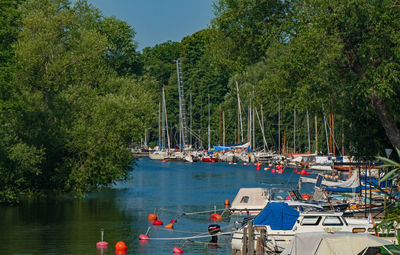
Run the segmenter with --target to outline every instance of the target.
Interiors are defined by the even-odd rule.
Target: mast
[[[161,113],[162,115],[161,110],[161,102],[159,102],[159,115],[158,130],[158,141],[159,149],[162,150],[161,137]]]
[[[293,153],[294,153],[297,151],[295,150],[296,146],[296,112],[294,109],[294,119],[293,123],[294,121],[293,138],[294,139],[293,142],[294,142],[293,147]]]
[[[225,115],[223,110],[222,115],[223,129],[223,140],[222,138],[223,142],[223,147],[225,147]]]
[[[192,136],[192,130],[193,132],[192,125],[192,95],[190,92],[189,96],[190,100],[190,134],[189,132],[190,138],[189,145],[193,145]]]
[[[327,124],[326,117],[323,109],[324,117],[324,122],[325,132],[327,147],[327,152],[329,156],[330,153],[329,142],[328,137]]]
[[[219,145],[221,145],[221,137],[222,139],[221,134],[221,105],[219,105],[219,138],[218,136],[219,140]]]
[[[317,114],[315,114],[315,153],[318,154],[318,134],[317,119]]]
[[[165,127],[163,123],[163,148],[165,148],[164,141],[165,134],[164,136],[164,133],[166,129],[167,136],[168,150],[170,150],[171,146],[170,147],[170,142],[168,126],[167,114],[166,105],[165,96],[164,87],[162,88],[162,92],[163,112],[164,110],[163,118],[165,118]]]
[[[310,138],[310,134],[309,121],[309,115],[307,110],[306,114],[307,124],[307,129],[308,145],[308,151],[311,152]]]
[[[179,98],[179,128],[180,130],[179,135],[180,139],[179,141],[182,148],[183,149],[188,142],[187,135],[187,128],[185,114],[184,94],[182,76],[182,71],[180,58],[176,59],[177,73],[178,90]]]
[[[242,144],[243,140],[243,125],[242,121],[241,106],[240,96],[239,91],[238,82],[236,81],[237,94],[238,104],[238,109],[240,125],[240,131],[241,139],[240,141]]]
[[[211,148],[211,144],[210,131],[211,133],[210,124],[210,96],[208,93],[208,149],[210,152]]]
[[[256,144],[255,133],[255,115],[254,104],[253,102],[252,114],[252,118],[253,124],[252,122],[253,132],[253,150],[257,149],[256,148]]]
[[[264,131],[263,124],[262,120],[261,122],[260,119],[257,109],[255,109],[255,111],[257,118],[259,122],[260,127],[262,134],[263,138],[264,150],[265,152],[266,150],[265,148],[267,147],[268,149],[268,145],[265,137]],[[262,108],[261,106],[261,110],[262,111]],[[261,114],[263,113],[261,112]]]
[[[281,139],[280,136],[280,99],[278,99],[278,153],[280,154],[281,150],[281,146],[280,142],[281,144],[280,139]]]
[[[263,135],[263,144],[264,150],[266,153],[266,145],[268,148],[267,142],[266,144],[265,133],[264,121],[263,112],[263,108],[261,104],[260,115],[261,113],[261,121],[262,127],[261,127]]]

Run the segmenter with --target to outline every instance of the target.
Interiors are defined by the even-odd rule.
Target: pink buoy
[[[139,236],[139,240],[149,240],[149,237],[147,235],[141,234]]]
[[[107,242],[103,240],[104,235],[104,231],[105,230],[101,229],[101,241],[100,241],[96,243],[96,247],[99,249],[103,249],[108,247],[108,242]]]
[[[183,250],[182,249],[178,247],[174,247],[173,249],[173,253],[176,254],[182,254],[183,252]]]
[[[108,246],[108,242],[104,241],[100,241],[96,243],[96,247],[99,249],[103,248],[107,248]]]
[[[153,223],[153,225],[163,225],[163,222],[159,220],[155,220]]]
[[[162,163],[165,163],[166,161],[167,160],[162,160]]]

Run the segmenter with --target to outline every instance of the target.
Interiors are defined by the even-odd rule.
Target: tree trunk
[[[395,148],[400,148],[400,135],[399,130],[397,127],[396,123],[388,111],[385,102],[375,93],[377,92],[373,92],[371,96],[371,101],[372,105],[380,120],[385,130],[385,132],[391,143]]]

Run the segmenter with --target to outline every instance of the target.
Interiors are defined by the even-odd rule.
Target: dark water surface
[[[228,198],[231,202],[240,187],[262,187],[268,184],[296,185],[299,176],[288,170],[282,175],[273,174],[269,171],[256,171],[255,166],[230,165],[226,163],[195,163],[151,161],[147,158],[140,158],[131,174],[132,178],[127,183],[119,183],[110,188],[90,194],[84,199],[62,198],[44,199],[12,207],[0,207],[0,255],[15,254],[102,254],[96,248],[96,242],[100,241],[100,230],[104,228],[104,240],[109,242],[109,248],[103,254],[115,254],[114,246],[117,241],[124,241],[128,247],[127,254],[172,254],[173,247],[181,247],[185,242],[180,238],[192,236],[207,232],[208,225],[213,223],[210,219],[211,213],[181,216],[172,231],[162,227],[153,227],[147,220],[147,216],[156,209],[160,219],[166,224],[184,212],[196,212],[224,208],[224,201]],[[218,246],[206,244],[211,238],[193,239],[200,242],[188,242],[183,246],[184,254],[230,254],[231,250],[228,238],[220,237]],[[139,234],[144,234],[151,225],[149,236],[156,238],[177,238],[177,240],[150,240],[146,242],[139,242],[138,238]],[[219,223],[224,232],[230,231],[227,218]]]

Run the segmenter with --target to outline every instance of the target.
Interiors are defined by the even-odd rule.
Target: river
[[[180,238],[196,235],[207,232],[208,225],[213,223],[210,218],[211,213],[181,216],[183,212],[197,212],[223,208],[225,200],[232,200],[240,187],[262,187],[269,184],[288,186],[296,184],[299,177],[291,171],[287,170],[281,175],[267,171],[257,171],[255,166],[230,165],[226,163],[196,163],[151,161],[146,157],[138,159],[131,173],[129,182],[117,183],[112,186],[90,194],[82,200],[70,197],[53,197],[26,202],[17,206],[0,206],[0,254],[101,254],[96,248],[96,242],[100,241],[100,230],[104,228],[104,240],[109,242],[109,247],[103,254],[115,254],[114,246],[117,241],[124,241],[128,247],[127,254],[172,254],[173,247],[182,247],[184,240]],[[231,254],[230,241],[225,237],[220,237],[218,245],[210,245],[206,243],[211,238],[193,239],[200,242],[186,242],[183,248],[185,254]],[[156,211],[163,223],[168,224],[171,219],[179,218],[172,231],[161,227],[153,227],[147,220],[147,215]],[[148,235],[152,238],[179,238],[174,240],[151,240],[143,242],[138,240],[139,234],[145,234],[149,226],[152,226]],[[228,220],[225,219],[219,223],[223,231],[229,231]]]

